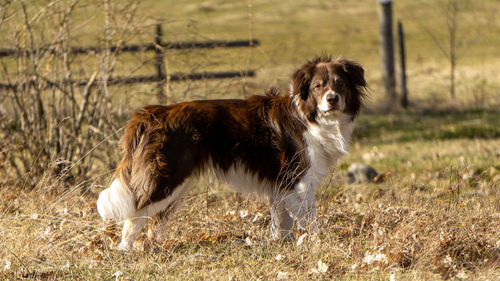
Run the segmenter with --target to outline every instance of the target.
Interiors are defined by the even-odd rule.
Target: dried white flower
[[[326,273],[328,269],[328,265],[324,263],[320,260],[318,260],[318,271],[321,273]]]
[[[248,210],[242,210],[238,212],[240,213],[239,214],[242,219],[248,216]]]
[[[307,235],[307,233],[305,233],[301,235],[298,239],[296,243],[296,246],[300,246],[303,242],[303,241]]]
[[[5,271],[10,270],[11,264],[11,262],[7,260],[5,262],[5,267],[4,265],[3,271]]]
[[[253,223],[255,222],[262,217],[263,217],[263,214],[259,212],[254,216],[254,217],[252,221]]]
[[[116,280],[120,280],[120,277],[124,276],[124,273],[120,271],[117,271],[111,276],[116,278],[114,279]]]
[[[287,272],[283,272],[279,271],[277,277],[277,279],[287,279],[287,277],[291,274]]]
[[[374,262],[381,262],[386,263],[388,262],[387,257],[384,253],[381,253],[380,251],[377,253],[372,253],[366,252],[364,257],[363,262],[368,265],[372,264]]]
[[[251,246],[252,244],[252,242],[250,238],[248,237],[246,237],[245,242],[247,246]]]

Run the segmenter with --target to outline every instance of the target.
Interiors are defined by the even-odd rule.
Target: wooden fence
[[[155,51],[155,56],[156,74],[144,76],[111,76],[106,81],[107,85],[129,84],[142,83],[158,83],[159,96],[163,96],[164,85],[167,80],[166,70],[164,66],[164,56],[167,50],[178,49],[193,49],[226,48],[253,47],[260,45],[258,40],[215,41],[195,42],[162,42],[162,28],[159,23],[156,27],[155,38],[154,42],[149,44],[135,45],[113,46],[107,48],[93,46],[85,47],[72,47],[69,52],[74,55],[89,54],[95,54],[109,50],[112,52],[136,52]],[[193,73],[176,73],[168,75],[168,80],[172,82],[187,80],[218,79],[240,77],[251,77],[255,75],[255,70],[245,70],[243,71],[209,72]],[[0,57],[29,55],[43,52],[58,53],[53,49],[21,50],[13,49],[0,49]],[[0,89],[6,90],[15,89],[26,85],[17,83],[13,84],[0,83]],[[81,87],[85,87],[89,82],[89,80],[82,80],[64,81],[64,83],[72,84]],[[56,86],[54,82],[49,81],[45,81],[45,87],[49,88]],[[96,78],[92,83],[97,84],[104,83]]]

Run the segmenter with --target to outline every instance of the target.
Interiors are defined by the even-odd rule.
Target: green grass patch
[[[409,142],[417,140],[437,140],[460,139],[464,138],[469,139],[488,139],[500,137],[500,112],[476,111],[463,111],[461,112],[425,112],[413,113],[413,112],[394,114],[362,114],[359,119],[354,135],[354,139],[359,141],[372,143],[383,142]]]

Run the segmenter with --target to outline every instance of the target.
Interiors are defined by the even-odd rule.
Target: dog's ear
[[[306,100],[309,95],[309,90],[312,77],[315,66],[315,63],[309,62],[299,69],[295,71],[291,77],[291,96],[299,96],[302,100]]]
[[[346,76],[345,77],[348,81],[349,85],[350,93],[346,98],[346,105],[347,103],[346,111],[350,113],[354,116],[358,114],[362,106],[363,100],[366,95],[366,89],[367,85],[366,81],[364,77],[364,70],[361,65],[356,62],[344,59],[336,61],[335,63],[341,65],[342,69]]]
[[[364,70],[361,65],[356,62],[344,59],[337,61],[337,63],[341,64],[343,68],[343,69],[347,74],[350,84],[358,88],[363,88],[367,86],[367,84],[364,77]]]

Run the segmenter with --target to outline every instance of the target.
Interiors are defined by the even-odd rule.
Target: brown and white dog
[[[207,171],[211,171],[220,179],[232,184],[237,191],[245,193],[255,192],[269,199],[271,207],[271,237],[275,239],[280,237],[291,238],[294,221],[299,228],[317,232],[315,198],[315,190],[341,156],[347,153],[355,119],[361,108],[366,86],[363,68],[357,63],[344,59],[333,60],[328,57],[322,56],[306,63],[292,75],[289,94],[285,96],[276,95],[274,89],[267,96],[253,96],[247,99],[193,101],[165,106],[147,106],[135,113],[126,127],[122,141],[125,154],[116,171],[116,176],[110,187],[101,192],[97,204],[98,211],[102,218],[124,221],[122,240],[118,248],[129,250],[149,218],[156,218],[161,220],[159,236],[165,228],[166,216],[191,186],[192,180]]]

